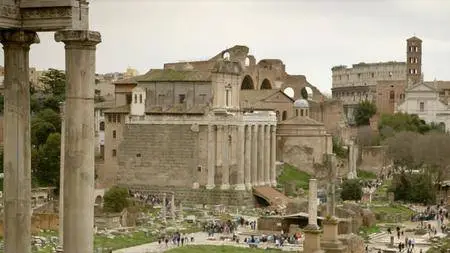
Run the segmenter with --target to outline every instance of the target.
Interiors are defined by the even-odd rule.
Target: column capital
[[[64,31],[60,31],[56,32],[54,37],[56,42],[64,42],[66,45],[66,47],[73,48],[90,48],[94,49],[96,45],[101,42],[101,34],[95,31],[81,30],[68,30]]]
[[[31,44],[40,43],[40,41],[39,37],[36,32],[27,31],[13,30],[6,30],[0,32],[0,42],[5,46],[9,46],[14,45],[24,47],[29,47]]]

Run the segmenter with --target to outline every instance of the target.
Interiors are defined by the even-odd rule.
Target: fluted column
[[[216,163],[214,159],[215,155],[215,148],[216,144],[215,139],[214,125],[208,125],[208,166],[207,177],[208,175],[206,188],[209,189],[213,189],[215,186],[214,178],[215,176],[215,169]]]
[[[271,184],[270,176],[271,172],[271,151],[270,144],[271,146],[270,133],[270,125],[265,125],[264,128],[265,132],[264,133],[265,140],[264,153],[265,157],[264,158],[265,161],[264,166],[264,179],[265,185],[270,186]]]
[[[245,174],[244,169],[245,163],[244,159],[245,149],[245,126],[238,126],[237,140],[235,140],[237,143],[237,149],[235,153],[236,153],[237,159],[237,184],[235,189],[238,190],[245,190],[244,178]]]
[[[270,163],[271,161],[270,168],[270,177],[271,185],[275,188],[277,184],[276,177],[276,141],[277,143],[276,134],[276,126],[271,126],[270,135],[271,133],[271,142]]]
[[[258,125],[258,172],[258,185],[265,185],[264,178],[264,170],[265,158],[264,151],[265,151],[264,147],[265,143],[264,132],[264,125]]]
[[[229,126],[224,126],[223,133],[223,140],[222,144],[223,154],[222,178],[222,182],[221,187],[222,190],[228,190],[230,187],[229,181],[230,167],[229,168],[230,162],[230,155],[229,148],[230,150],[229,133]]]
[[[247,190],[250,190],[252,185],[251,184],[251,159],[252,137],[251,127],[252,126],[248,125],[245,128],[245,152],[244,150],[245,155],[244,168],[244,180]]]
[[[95,58],[96,45],[102,41],[99,32],[85,31],[61,31],[54,34],[56,41],[65,43],[66,71],[66,94],[65,117],[66,122],[65,135],[64,202],[64,240],[63,245],[65,253],[93,252],[94,202],[94,160],[95,150],[94,111]]]
[[[258,151],[258,126],[253,124],[252,129],[252,135],[251,140],[252,138],[251,157],[251,182],[252,186],[257,186],[258,184],[258,155],[257,157]]]
[[[4,53],[5,74],[4,79],[4,119],[3,123],[4,149],[4,206],[4,236],[5,240],[4,253],[15,253],[20,252],[27,253],[31,253],[31,154],[30,121],[30,94],[29,71],[29,53],[30,45],[39,42],[39,38],[35,32],[11,31],[0,31],[0,40],[3,45]]]

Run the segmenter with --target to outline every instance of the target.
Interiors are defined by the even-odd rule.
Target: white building
[[[450,109],[446,101],[440,94],[440,88],[437,83],[431,82],[423,82],[409,88],[405,92],[405,100],[398,106],[397,111],[406,113],[411,114],[416,114],[427,123],[431,123],[433,122],[440,125],[446,129],[446,131],[450,131]]]

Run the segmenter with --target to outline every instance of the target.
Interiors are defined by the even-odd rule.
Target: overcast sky
[[[450,0],[310,0],[135,0],[91,0],[90,8],[91,28],[102,33],[103,41],[98,47],[97,56],[97,73],[124,71],[129,66],[143,73],[152,68],[162,68],[163,63],[184,60],[203,60],[216,55],[219,51],[237,44],[248,46],[258,61],[264,58],[279,58],[284,62],[288,73],[305,75],[309,81],[323,91],[328,91],[331,87],[331,67],[335,65],[349,65],[360,62],[405,61],[406,47],[406,39],[415,35],[423,40],[423,69],[426,80],[450,80]],[[64,54],[63,45],[54,42],[52,33],[40,34],[41,43],[32,47],[31,56],[31,65],[41,69],[50,68],[64,68]]]

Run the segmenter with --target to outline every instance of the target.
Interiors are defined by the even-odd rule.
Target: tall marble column
[[[237,160],[237,184],[235,189],[238,190],[245,190],[244,178],[245,174],[244,169],[245,163],[244,159],[245,151],[245,126],[241,125],[243,126],[238,126],[237,140],[235,140],[237,148],[235,154],[236,152]]]
[[[209,189],[213,189],[215,186],[215,181],[214,183],[215,175],[215,169],[216,163],[214,158],[215,158],[215,139],[214,125],[208,125],[208,155],[207,153],[208,159],[207,183],[206,188]]]
[[[222,143],[223,154],[222,179],[222,183],[220,188],[223,190],[228,190],[230,187],[229,181],[230,169],[230,155],[229,148],[230,150],[229,133],[229,126],[224,126]]]
[[[258,184],[258,135],[258,125],[253,125],[252,128],[252,135],[251,140],[252,138],[251,151],[251,182],[252,186],[257,186]]]
[[[321,232],[322,232],[317,224],[317,179],[309,179],[309,188],[308,211],[308,225],[304,228],[305,238],[303,245],[303,251],[306,252],[317,253],[322,252],[320,242],[320,236]]]
[[[264,132],[264,125],[258,125],[258,172],[258,185],[265,185],[264,180],[264,169],[265,159],[265,155],[264,151],[265,151],[264,147],[265,143]]]
[[[4,112],[3,131],[4,141],[3,145],[4,149],[4,206],[4,237],[5,241],[4,250],[5,253],[14,253],[18,252],[31,253],[31,154],[30,121],[30,94],[29,71],[29,53],[30,45],[34,43],[39,43],[39,38],[35,32],[13,31],[0,31],[0,41],[3,45],[4,53],[4,62],[5,66],[4,71]]]
[[[65,145],[64,147],[65,139],[65,122],[64,118],[65,112],[65,105],[64,101],[60,106],[61,124],[61,139],[60,148],[60,178],[59,187],[60,185],[59,194],[59,218],[58,216],[59,222],[59,246],[63,246],[63,228],[64,206],[64,159]]]
[[[270,131],[270,125],[265,125],[264,128],[264,137],[265,139],[264,144],[265,142],[264,151],[264,181],[265,185],[270,186],[271,184],[270,176],[271,170],[271,145],[270,136],[271,138]]]
[[[94,203],[94,152],[95,144],[94,121],[94,95],[95,73],[95,59],[96,45],[101,42],[100,33],[91,31],[72,30],[55,32],[55,41],[65,43],[66,71],[66,93],[65,118],[66,124],[65,133],[64,196],[64,240],[63,244],[65,253],[93,252]]]
[[[271,185],[275,188],[277,184],[276,177],[276,141],[277,143],[276,134],[276,126],[271,126],[270,129],[271,139],[270,143],[271,143],[270,149],[271,147],[270,158],[270,177]]]
[[[251,127],[252,126],[248,125],[245,128],[245,150],[244,155],[245,153],[244,170],[244,180],[247,190],[250,190],[252,186],[251,183],[251,158],[252,136]]]

